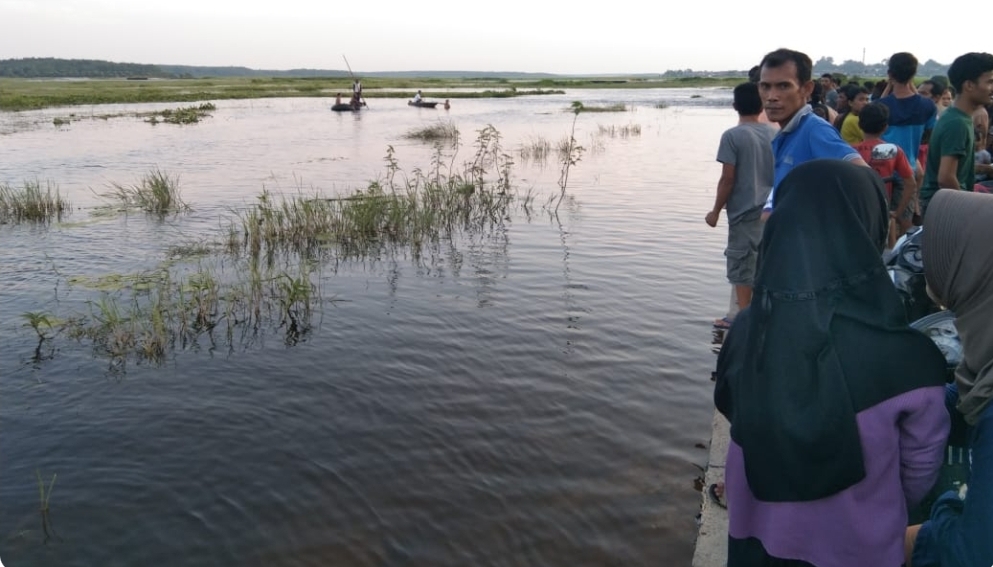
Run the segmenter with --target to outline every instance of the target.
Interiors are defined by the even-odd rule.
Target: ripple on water
[[[726,305],[722,231],[704,226],[718,172],[713,158],[721,131],[734,122],[730,110],[689,105],[691,93],[617,90],[511,100],[459,100],[449,113],[412,110],[400,101],[380,100],[367,114],[343,116],[328,112],[326,99],[219,101],[213,117],[191,128],[153,127],[131,119],[81,120],[60,131],[43,127],[5,134],[0,181],[51,177],[81,210],[51,228],[1,226],[0,323],[4,451],[0,481],[0,535],[5,536],[4,556],[12,563],[156,565],[180,556],[189,565],[535,565],[575,565],[685,563],[691,556],[699,498],[691,484],[707,456],[693,445],[707,440],[711,412],[709,322]],[[86,345],[61,336],[43,352],[52,358],[32,361],[38,341],[18,316],[27,311],[81,311],[99,293],[66,283],[69,277],[133,273],[161,266],[168,246],[223,234],[232,215],[266,189],[287,194],[302,191],[345,192],[382,174],[386,144],[393,144],[404,171],[429,165],[432,147],[403,139],[405,131],[445,118],[457,123],[466,143],[487,123],[496,125],[509,152],[536,135],[555,143],[569,132],[574,117],[563,109],[574,100],[629,103],[630,113],[579,116],[576,139],[590,146],[599,125],[641,124],[641,136],[608,139],[571,170],[567,197],[555,216],[540,206],[559,191],[557,163],[517,165],[516,179],[537,194],[532,219],[516,213],[491,235],[464,235],[426,250],[420,264],[407,255],[326,265],[318,274],[326,302],[313,331],[294,347],[286,347],[279,328],[234,348],[208,342],[172,354],[163,365],[133,364],[116,374]],[[184,197],[195,211],[159,220],[133,214],[95,220],[91,209],[102,202],[91,190],[136,179],[153,166],[180,174]],[[59,538],[43,544],[35,471],[57,477],[49,515]],[[704,93],[712,104],[724,104],[725,92]],[[52,122],[48,111],[19,118]],[[662,111],[653,104],[668,97],[673,103]]]

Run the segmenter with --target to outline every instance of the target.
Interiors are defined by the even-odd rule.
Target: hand
[[[720,215],[720,211],[711,211],[706,215],[705,220],[708,225],[712,227],[716,227]]]

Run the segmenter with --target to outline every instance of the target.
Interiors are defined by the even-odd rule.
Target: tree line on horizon
[[[813,62],[813,73],[814,77],[827,73],[848,77],[887,77],[887,59],[877,63],[865,63],[854,60],[846,60],[837,64],[832,57],[824,56]],[[704,77],[743,77],[748,75],[748,70],[721,71],[717,72],[697,71],[690,69],[665,71],[662,76],[666,78]],[[917,77],[927,77],[947,74],[948,65],[940,63],[932,59],[918,65]]]
[[[99,60],[50,58],[20,58],[16,59],[0,59],[0,78],[160,78],[164,79],[246,77],[311,78],[340,78],[353,76],[348,70],[302,69],[280,70],[261,70],[235,66],[199,66],[123,63]],[[363,72],[358,74],[363,77],[409,78],[424,77],[428,73],[435,78],[476,78],[480,79],[519,78],[537,79],[553,78],[558,75],[546,73],[451,71],[394,71],[390,72]]]
[[[332,78],[348,77],[350,73],[344,70],[299,69],[283,70],[258,70],[245,67],[228,66],[224,67],[120,63],[101,60],[47,58],[0,59],[0,77],[12,78],[184,78],[223,77],[274,77],[297,78],[311,77]],[[886,61],[869,64],[853,60],[836,63],[832,57],[822,57],[814,63],[813,70],[815,75],[826,73],[838,74],[850,77],[886,77]],[[550,78],[559,76],[551,73],[481,72],[455,71],[434,71],[430,76],[458,78]],[[635,74],[640,77],[682,78],[697,77],[718,77],[722,78],[747,76],[747,70],[707,71],[695,71],[691,69],[670,70],[660,74]],[[929,59],[919,66],[918,76],[945,75],[949,66]],[[424,76],[424,71],[408,72],[385,72],[361,73],[367,77],[415,77]]]

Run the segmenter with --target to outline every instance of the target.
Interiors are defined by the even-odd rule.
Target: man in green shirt
[[[977,109],[993,102],[993,54],[972,52],[956,58],[948,72],[949,79],[958,94],[953,105],[942,115],[931,135],[920,197],[921,215],[925,215],[927,206],[934,194],[940,189],[956,189],[973,191],[975,183],[974,138],[972,115]]]

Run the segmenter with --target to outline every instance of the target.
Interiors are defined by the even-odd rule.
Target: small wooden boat
[[[350,111],[357,111],[362,110],[366,107],[365,103],[358,106],[354,106],[349,103],[343,103],[339,104],[333,104],[330,109],[337,112]]]
[[[408,105],[410,106],[428,108],[435,108],[439,102],[413,101],[408,101]]]

